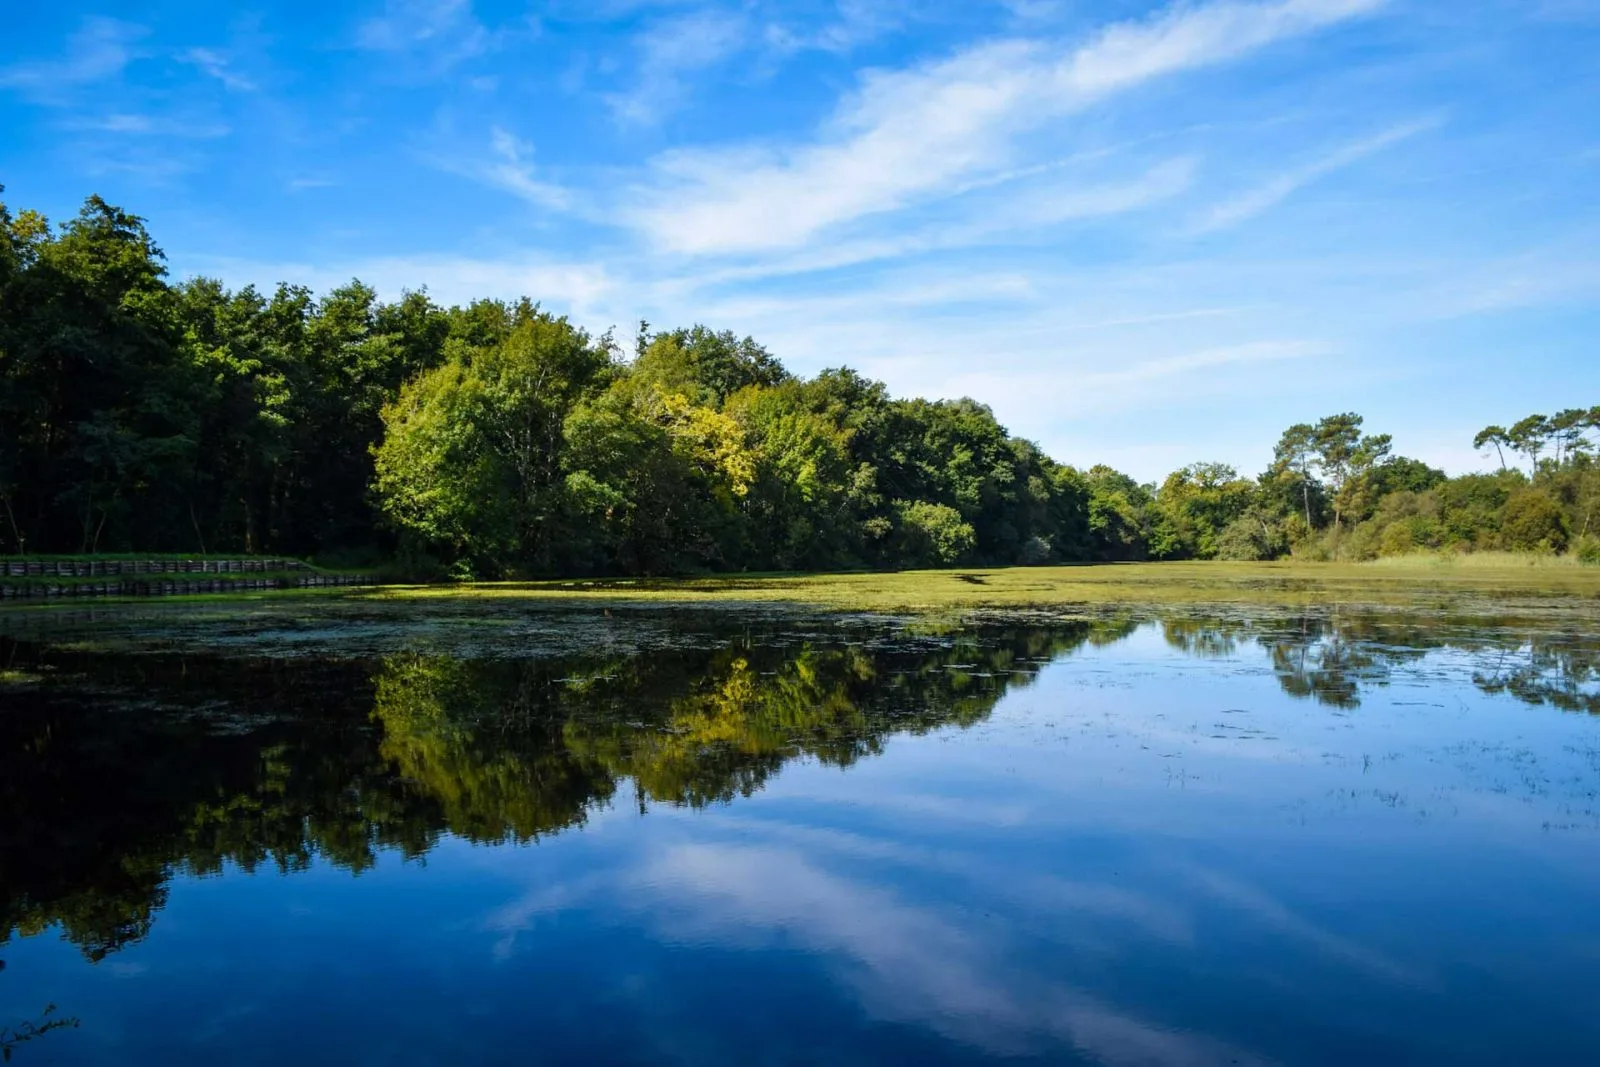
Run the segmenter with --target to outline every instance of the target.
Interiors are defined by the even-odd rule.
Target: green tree
[[[1196,463],[1175,472],[1165,480],[1156,495],[1154,506],[1155,519],[1151,536],[1151,554],[1159,559],[1215,558],[1219,550],[1218,539],[1223,531],[1256,503],[1257,489],[1254,483],[1239,477],[1234,467],[1217,463]]]
[[[1590,446],[1586,434],[1589,428],[1589,410],[1573,408],[1563,410],[1551,417],[1548,426],[1549,436],[1555,452],[1554,460],[1558,468],[1586,453]]]
[[[1374,469],[1389,455],[1393,439],[1388,435],[1361,435],[1364,418],[1354,413],[1344,413],[1323,418],[1316,426],[1313,440],[1319,467],[1328,481],[1333,493],[1335,531],[1341,530],[1344,515],[1357,513],[1370,503],[1369,479]]]
[[[1474,437],[1473,444],[1474,449],[1482,450],[1487,446],[1491,446],[1495,449],[1502,471],[1507,469],[1504,452],[1506,448],[1513,447],[1510,436],[1504,428],[1498,425],[1492,425],[1482,430]]]
[[[1529,476],[1537,476],[1539,456],[1543,453],[1549,441],[1551,430],[1549,419],[1543,415],[1531,415],[1515,423],[1506,434],[1514,450],[1529,457]]]
[[[1556,501],[1543,489],[1527,488],[1511,493],[1504,506],[1503,532],[1505,547],[1520,550],[1559,552],[1566,547],[1568,533],[1565,519]]]
[[[540,313],[514,327],[501,343],[451,361],[414,379],[382,413],[386,431],[376,451],[376,487],[384,511],[399,527],[430,541],[441,541],[499,574],[520,568],[549,574],[562,547],[567,513],[567,472],[562,462],[567,418],[585,394],[605,377],[611,366],[609,337],[595,341],[565,320]]]
[[[925,501],[897,502],[897,534],[900,547],[899,558],[905,565],[927,567],[951,566],[962,562],[970,555],[977,543],[976,534],[971,525],[963,521],[960,512],[949,506]]]
[[[775,386],[788,379],[788,374],[771,354],[751,338],[739,338],[729,331],[717,332],[696,324],[692,328],[651,335],[642,328],[639,341],[641,347],[632,369],[634,378],[642,385],[655,387],[659,392],[685,395],[698,404],[719,407],[731,395],[748,386]]]
[[[1272,475],[1275,480],[1286,482],[1292,479],[1298,486],[1307,530],[1314,527],[1312,515],[1313,471],[1318,455],[1318,429],[1310,424],[1300,423],[1286,430],[1275,447]]]
[[[1149,553],[1148,510],[1152,501],[1150,491],[1129,476],[1103,465],[1097,465],[1087,472],[1087,524],[1091,558],[1104,561],[1146,559]]]

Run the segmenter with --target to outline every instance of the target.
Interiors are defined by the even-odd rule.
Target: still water
[[[0,855],[0,1037],[20,1064],[971,1063],[1012,1060],[1105,1064],[1600,1063],[1600,638],[1573,618],[1461,619],[1355,612],[1010,616],[946,626],[889,618],[662,611],[278,604],[242,613],[191,607],[0,619]]]

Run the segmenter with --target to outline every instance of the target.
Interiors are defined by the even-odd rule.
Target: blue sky
[[[67,218],[91,191],[146,216],[177,277],[209,273],[236,285],[290,280],[323,289],[357,275],[388,295],[424,285],[441,301],[526,294],[596,330],[703,323],[755,335],[799,373],[848,362],[907,395],[974,396],[1067,463],[1109,462],[1147,479],[1194,460],[1220,460],[1259,472],[1284,425],[1353,408],[1406,452],[1457,471],[1490,465],[1469,443],[1483,424],[1600,400],[1600,0],[813,0],[369,0],[363,3],[61,2],[12,9],[0,50],[0,177],[8,203]]]

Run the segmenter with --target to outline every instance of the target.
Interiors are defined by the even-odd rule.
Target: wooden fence
[[[0,600],[21,600],[124,596],[142,597],[334,587],[372,584],[370,578],[362,575],[333,575],[310,573],[306,564],[293,560],[133,560],[121,561],[0,561]],[[105,577],[114,580],[54,582],[49,578],[90,578]],[[253,578],[246,575],[267,573],[274,576]],[[6,582],[7,577],[26,579],[21,582]],[[195,576],[208,574],[220,577],[202,578]]]
[[[308,570],[306,563],[292,559],[158,559],[154,560],[94,560],[90,561],[54,560],[0,560],[0,577],[79,577],[182,574],[235,574],[288,572]]]

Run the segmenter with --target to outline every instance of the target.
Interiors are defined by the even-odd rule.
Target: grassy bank
[[[1238,605],[1284,606],[1375,605],[1478,612],[1515,602],[1525,607],[1555,606],[1600,614],[1600,567],[1579,566],[1548,557],[1507,555],[1417,556],[1366,563],[1275,562],[1267,563],[1189,562],[820,574],[731,575],[673,579],[617,579],[410,585],[372,585],[332,588],[239,589],[163,597],[163,601],[218,602],[308,597],[393,603],[494,601],[499,608],[519,603],[628,604],[695,607],[722,604],[788,604],[843,611],[951,613],[988,609],[1045,609],[1082,606]],[[5,605],[23,607],[29,601],[7,600]]]
[[[806,575],[744,575],[671,580],[568,581],[381,587],[352,595],[390,599],[479,598],[679,604],[789,602],[842,610],[919,612],[992,608],[1044,608],[1068,605],[1147,604],[1427,604],[1439,606],[1476,599],[1550,599],[1592,601],[1600,608],[1600,567],[1532,566],[1518,559],[1457,565],[1430,556],[1380,564],[1268,563],[1169,563]]]

